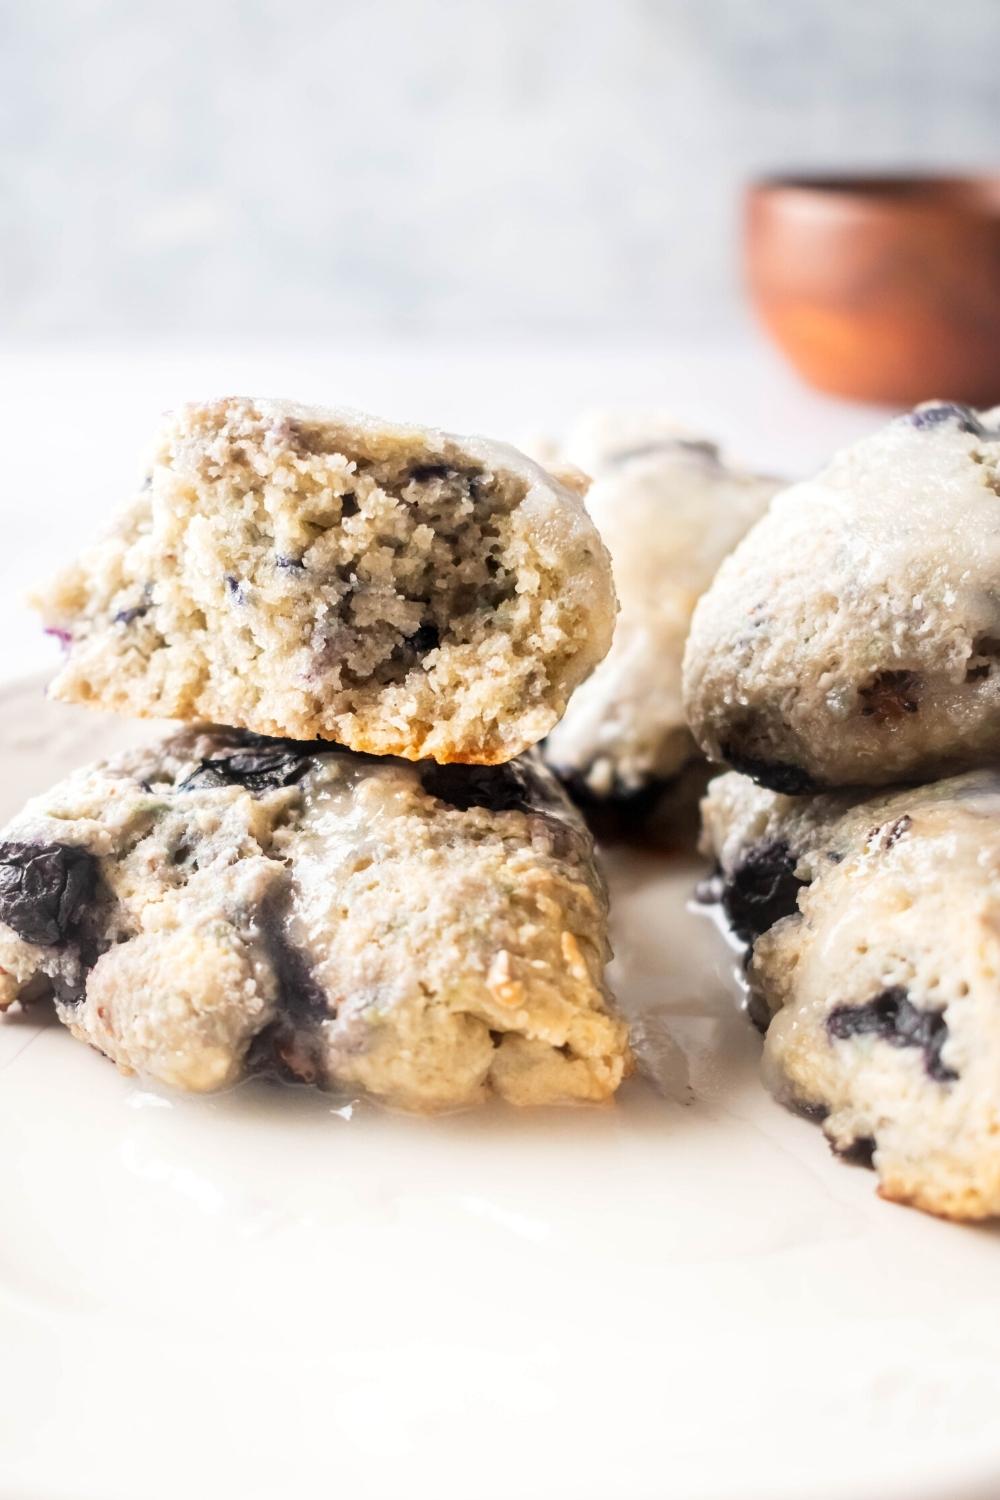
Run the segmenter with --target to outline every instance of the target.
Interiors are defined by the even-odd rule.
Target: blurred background
[[[993,162],[1000,122],[1000,2],[991,0],[470,0],[0,0],[0,431],[6,459],[0,506],[0,676],[53,665],[57,650],[24,606],[24,591],[94,536],[133,484],[160,410],[189,398],[238,392],[294,396],[518,440],[562,429],[584,406],[656,406],[687,426],[721,439],[735,460],[794,477],[882,418],[879,410],[811,393],[756,331],[741,285],[742,188],[753,175],[780,170],[975,169]]]
[[[725,336],[743,323],[736,230],[741,183],[754,173],[784,167],[976,167],[995,158],[999,109],[1000,4],[995,0],[494,0],[174,0],[168,5],[122,0],[4,0],[0,10],[0,322],[9,340],[87,343],[335,340],[360,337],[659,345],[671,335]]]

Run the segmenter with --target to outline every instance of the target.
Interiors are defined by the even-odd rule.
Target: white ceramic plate
[[[841,1500],[991,1497],[1000,1478],[1000,1234],[945,1224],[876,1199],[873,1174],[835,1162],[816,1128],[775,1106],[758,1084],[758,1041],[736,1009],[731,956],[708,921],[686,909],[696,864],[616,853],[607,860],[615,905],[617,987],[640,1032],[648,1076],[628,1083],[614,1108],[519,1113],[500,1107],[432,1121],[395,1116],[365,1106],[341,1110],[323,1096],[253,1085],[204,1101],[164,1098],[126,1079],[58,1026],[12,1016],[0,1024],[0,1494],[4,1500],[142,1500],[308,1496],[548,1500]],[[1,814],[58,775],[136,734],[124,725],[51,704],[35,683],[0,694]]]

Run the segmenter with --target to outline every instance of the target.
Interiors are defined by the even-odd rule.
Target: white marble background
[[[739,317],[737,203],[740,183],[754,171],[786,167],[988,164],[997,160],[999,0],[491,0],[2,0],[0,8],[0,329],[17,342],[300,338],[375,335],[420,338],[657,340],[672,329],[723,331]]]

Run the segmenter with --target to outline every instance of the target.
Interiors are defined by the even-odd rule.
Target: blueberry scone
[[[919,408],[841,453],[814,479],[787,489],[725,562],[695,611],[685,659],[685,702],[695,736],[708,754],[780,792],[793,794],[835,786],[878,785],[966,770],[1000,753],[1000,411],[979,415],[965,407],[938,403]]]
[[[605,894],[584,825],[534,753],[501,768],[479,768],[366,757],[324,744],[269,739],[229,730],[194,728],[164,742],[82,770],[31,802],[4,830],[0,847],[0,1008],[52,995],[61,1021],[124,1069],[181,1090],[212,1091],[262,1069],[324,1086],[364,1090],[402,1108],[433,1110],[467,1105],[492,1092],[515,1104],[607,1100],[630,1067],[625,1024],[612,1013],[602,977],[608,953]]]
[[[559,455],[593,476],[586,504],[611,554],[621,609],[609,655],[575,693],[562,721],[551,731],[543,750],[547,760],[583,803],[612,806],[645,819],[666,794],[678,789],[683,769],[699,756],[686,724],[681,699],[681,659],[695,601],[711,581],[721,561],[765,509],[779,482],[728,468],[713,443],[684,434],[661,415],[597,413],[578,422]],[[687,777],[684,784],[702,787],[697,777]]]
[[[954,1218],[982,1218],[1000,1211],[1000,773],[982,769],[920,788],[867,797],[847,792],[798,798],[773,793],[732,772],[715,780],[703,805],[705,849],[719,862],[722,906],[734,931],[750,948],[748,972],[752,1012],[766,1030],[765,1066],[778,1095],[819,1118],[835,1152],[874,1164],[883,1196]]]
[[[579,495],[510,447],[350,413],[247,398],[189,405],[168,416],[156,440],[147,477],[108,535],[38,598],[47,627],[66,644],[66,662],[51,688],[55,696],[143,717],[218,721],[269,735],[328,739],[371,753],[478,763],[502,763],[543,737],[558,719],[572,690],[609,649],[615,608],[609,561]]]

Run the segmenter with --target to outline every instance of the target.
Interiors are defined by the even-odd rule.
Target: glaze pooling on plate
[[[681,775],[698,753],[686,724],[681,701],[681,659],[694,603],[711,581],[721,560],[761,515],[779,481],[741,472],[724,463],[714,443],[686,434],[660,413],[604,413],[581,418],[559,451],[560,460],[576,464],[593,476],[586,505],[611,553],[621,608],[610,652],[594,673],[576,690],[565,715],[545,740],[545,758],[584,805],[615,804],[626,823],[646,822],[666,799],[693,801],[702,789]]]
[[[685,697],[692,730],[706,753],[782,793],[801,794],[848,785],[882,785],[966,770],[996,756],[1000,723],[1000,411],[977,414],[962,406],[931,402],[843,451],[815,478],[778,494],[769,511],[725,562],[695,611],[685,659]]]
[[[53,995],[60,1020],[124,1068],[183,1091],[213,1091],[263,1069],[300,1082],[363,1090],[399,1107],[432,1110],[470,1105],[492,1092],[515,1104],[602,1100],[612,1096],[631,1065],[625,1024],[613,1012],[604,980],[607,902],[588,833],[542,762],[533,757],[496,768],[447,766],[362,756],[321,743],[268,739],[238,731],[197,728],[78,772],[31,801],[0,838],[0,1008]]]
[[[875,796],[849,792],[806,798],[776,794],[733,772],[714,780],[704,803],[704,849],[719,862],[722,906],[735,933],[750,945],[747,974],[754,1014],[766,1028],[765,1067],[777,1094],[819,1118],[836,1152],[873,1162],[882,1195],[957,1219],[1000,1214],[1000,771],[990,770]]]
[[[450,761],[502,763],[541,738],[558,719],[571,692],[609,649],[615,606],[608,557],[578,495],[512,448],[349,412],[235,398],[182,407],[167,417],[154,445],[147,480],[108,534],[38,598],[46,625],[66,645],[66,662],[51,687],[55,696],[137,716],[222,722],[271,735],[330,739],[367,752]]]

